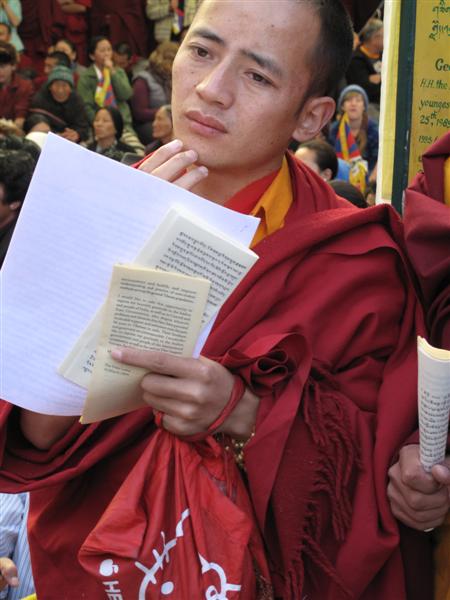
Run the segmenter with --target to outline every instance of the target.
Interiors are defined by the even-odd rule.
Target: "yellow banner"
[[[416,23],[414,69],[413,96],[408,179],[410,181],[422,167],[421,158],[424,151],[438,138],[450,129],[450,0],[417,0],[416,9]]]

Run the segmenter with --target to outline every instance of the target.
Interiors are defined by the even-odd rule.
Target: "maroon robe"
[[[450,350],[450,207],[444,203],[444,162],[450,155],[450,133],[447,133],[431,146],[423,156],[423,172],[419,173],[405,192],[405,208],[404,213],[405,235],[408,253],[419,281],[423,302],[427,315],[427,322],[431,343]]]
[[[94,0],[90,13],[90,17],[91,35],[106,35],[113,45],[122,42],[127,42],[130,46],[133,53],[142,56],[147,56],[147,38],[146,17],[142,0]]]
[[[401,240],[401,224],[395,212],[387,205],[361,211],[336,198],[330,187],[308,169],[289,159],[294,198],[283,227],[254,247],[260,259],[223,308],[203,352],[241,375],[261,400],[255,434],[246,451],[249,489],[260,528],[264,535],[277,596],[287,600],[299,600],[305,596],[312,600],[406,598],[398,529],[386,495],[387,470],[397,450],[416,425],[416,330],[423,331],[414,292],[396,239]],[[5,403],[0,410],[2,461],[0,489],[6,492],[31,489],[29,539],[38,597],[53,600],[103,597],[101,590],[82,570],[76,559],[77,552],[153,435],[152,410],[145,409],[89,426],[75,425],[49,452],[36,451],[21,435],[17,420],[18,410]]]

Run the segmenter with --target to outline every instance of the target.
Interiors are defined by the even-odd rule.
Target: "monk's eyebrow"
[[[190,33],[190,37],[196,36],[201,37],[208,40],[216,43],[222,46],[226,46],[225,40],[209,29],[204,27],[196,27]]]
[[[239,53],[254,62],[262,68],[267,70],[273,75],[280,78],[283,76],[283,72],[280,66],[271,58],[265,55],[246,49],[241,49]],[[205,27],[196,27],[190,33],[190,37],[200,37],[213,42],[223,47],[227,46],[227,42],[213,31]]]
[[[248,50],[241,50],[241,54],[252,60],[262,68],[268,71],[275,76],[280,78],[283,76],[283,72],[281,68],[274,60],[267,56]]]

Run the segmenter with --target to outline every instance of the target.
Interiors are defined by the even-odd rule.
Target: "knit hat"
[[[337,107],[338,112],[341,112],[342,106],[345,100],[347,95],[351,93],[359,93],[363,97],[365,110],[367,113],[369,102],[369,100],[366,92],[363,88],[355,84],[351,84],[353,85],[349,85],[343,89],[339,96]]]
[[[69,68],[62,65],[56,65],[51,71],[48,77],[47,86],[50,86],[51,83],[55,81],[64,81],[70,84],[73,89],[74,83],[72,72]]]

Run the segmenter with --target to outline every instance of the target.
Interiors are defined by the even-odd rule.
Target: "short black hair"
[[[68,39],[66,38],[60,38],[56,40],[55,45],[59,43],[59,42],[63,42],[69,46],[73,52],[76,52],[76,47],[74,43]]]
[[[298,148],[306,148],[314,152],[316,156],[316,161],[321,172],[327,169],[330,169],[332,174],[331,179],[336,177],[338,170],[338,161],[335,149],[326,141],[318,139],[314,139],[300,144]]]
[[[64,66],[70,69],[71,67],[71,61],[67,54],[61,51],[52,51],[46,56],[49,58],[55,59],[58,66],[59,65]]]
[[[108,37],[104,35],[99,35],[92,37],[89,42],[88,51],[89,55],[93,55],[95,52],[97,46],[101,41],[105,40],[111,43]]]
[[[316,12],[321,24],[319,39],[309,58],[310,64],[311,81],[303,99],[324,95],[334,95],[339,84],[346,72],[351,59],[353,47],[353,28],[350,16],[340,0],[305,0]]]
[[[118,54],[122,55],[126,55],[130,60],[133,54],[132,50],[130,46],[127,42],[122,41],[117,43],[113,46],[113,50]]]
[[[24,122],[23,127],[24,134],[28,134],[32,129],[34,127],[40,123],[46,123],[51,127],[50,121],[44,114],[36,113],[29,113]]]
[[[17,52],[15,48],[12,44],[8,42],[0,41],[0,64],[9,64],[16,65],[17,61]]]
[[[346,181],[339,180],[329,181],[329,184],[334,190],[337,195],[342,197],[346,199],[353,204],[359,208],[367,208],[368,205],[362,192],[357,188],[353,185]]]
[[[122,136],[124,125],[122,114],[118,108],[111,106],[98,107],[95,113],[94,120],[97,113],[101,110],[106,110],[110,114],[114,124],[116,131],[116,139],[119,140]]]
[[[22,202],[24,201],[35,168],[36,162],[28,151],[22,149],[20,150],[0,149],[0,182],[4,189],[4,195],[3,204],[10,204],[17,201]]]

